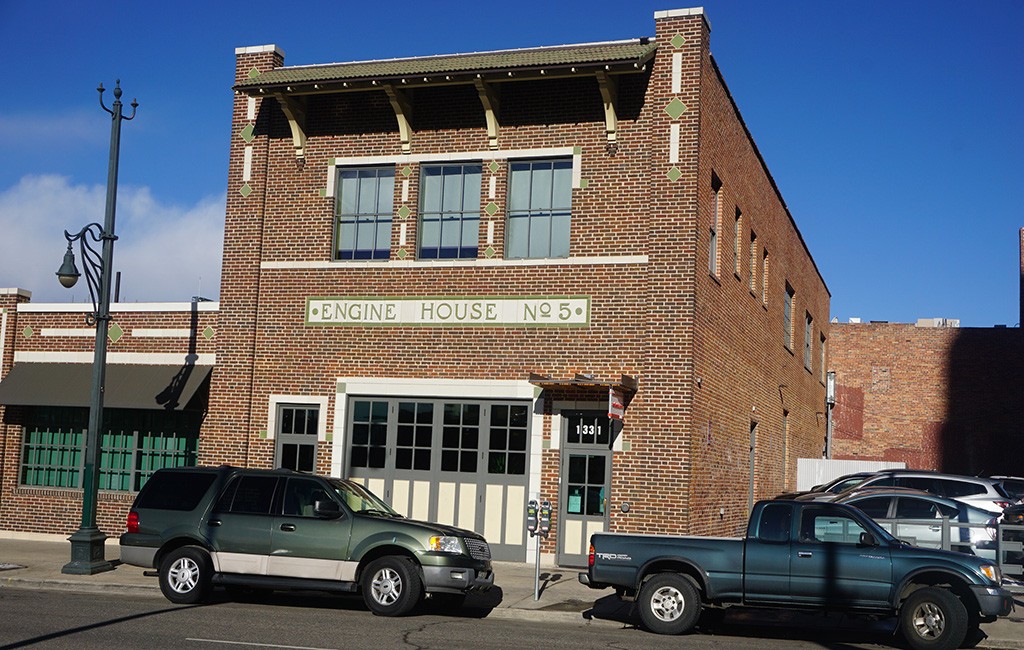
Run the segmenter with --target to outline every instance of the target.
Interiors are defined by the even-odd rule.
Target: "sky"
[[[310,0],[302,3],[181,0],[169,3],[67,2],[63,0],[0,0],[0,39],[8,56],[0,107],[0,287],[29,289],[35,302],[88,302],[86,283],[64,290],[53,277],[67,245],[62,234],[103,220],[111,119],[100,107],[96,87],[102,82],[108,107],[119,78],[125,104],[140,102],[135,119],[122,125],[114,268],[122,273],[121,301],[186,301],[197,295],[218,299],[235,47],[275,44],[284,50],[286,66],[627,39],[654,35],[653,12],[702,5],[712,27],[711,51],[831,293],[831,317],[896,322],[938,317],[960,319],[962,327],[1019,326],[1019,229],[1023,227],[1024,151],[1024,2],[1009,0],[978,2],[883,0],[836,1],[668,0],[519,1],[512,3],[393,0],[387,4]]]

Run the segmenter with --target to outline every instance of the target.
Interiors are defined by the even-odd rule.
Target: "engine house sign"
[[[372,326],[475,326],[514,327],[589,327],[590,309],[590,298],[578,296],[518,297],[457,297],[387,298],[365,297],[311,297],[306,300],[305,321],[307,325]]]

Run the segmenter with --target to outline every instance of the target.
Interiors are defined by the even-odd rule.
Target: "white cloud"
[[[187,301],[197,294],[215,300],[219,294],[225,196],[209,197],[192,206],[161,204],[152,195],[150,189],[120,185],[118,191],[115,231],[118,237],[114,247],[114,270],[121,272],[121,302]],[[91,299],[83,278],[73,289],[63,289],[56,280],[55,274],[67,245],[63,235],[65,229],[75,233],[90,222],[103,223],[106,191],[102,186],[71,185],[66,177],[54,175],[22,177],[19,183],[0,192],[0,287],[27,289],[33,293],[33,302],[87,302]],[[83,269],[77,243],[74,248],[79,271]]]

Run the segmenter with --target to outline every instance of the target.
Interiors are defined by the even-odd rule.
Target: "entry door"
[[[606,413],[598,411],[562,411],[564,437],[561,449],[560,490],[558,504],[557,543],[557,561],[560,566],[586,566],[591,534],[607,530],[612,461],[610,421]]]

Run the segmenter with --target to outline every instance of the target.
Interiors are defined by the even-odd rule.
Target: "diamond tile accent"
[[[682,173],[677,167],[673,166],[666,174],[669,179],[673,182],[677,181],[682,175]]]
[[[494,248],[489,246],[485,249],[484,254],[487,258],[491,258],[495,256],[496,252]]]
[[[248,78],[251,79],[255,78],[261,75],[261,73],[256,67],[252,67],[248,73]]]
[[[34,333],[34,329],[30,326],[26,326],[23,330],[22,332],[24,337],[29,339]]]
[[[208,326],[203,330],[203,336],[208,340],[213,339],[215,332],[212,327]]]
[[[325,188],[320,188],[318,192],[319,196],[323,198],[327,197],[327,192]]]
[[[679,119],[679,117],[688,111],[687,107],[682,101],[677,98],[673,98],[665,108],[665,112],[673,119]]]
[[[687,43],[687,40],[681,34],[677,34],[669,41],[673,46],[678,49]]]
[[[404,249],[400,249],[397,253],[397,257],[404,260],[408,255],[407,251],[403,248]]]
[[[255,128],[253,124],[249,124],[244,127],[240,133],[240,135],[245,142],[250,143],[254,138],[254,132]]]
[[[412,171],[411,167],[408,164],[401,169],[401,173],[402,175],[407,177],[411,175]]]
[[[492,173],[497,173],[500,168],[500,165],[495,161],[491,161],[489,165],[488,166],[489,171]]]
[[[582,153],[582,147],[577,145],[573,147],[573,155],[581,155]]]
[[[108,329],[108,337],[111,341],[116,343],[124,334],[123,329],[115,322],[110,325]]]
[[[589,180],[587,179],[581,179],[580,182],[580,189],[587,189],[589,186]]]
[[[403,219],[407,218],[411,213],[408,207],[403,205],[398,211],[398,216]]]
[[[499,209],[495,202],[491,201],[485,207],[485,211],[488,215],[493,217]]]
[[[249,196],[253,191],[252,187],[246,182],[239,190],[243,197]]]

